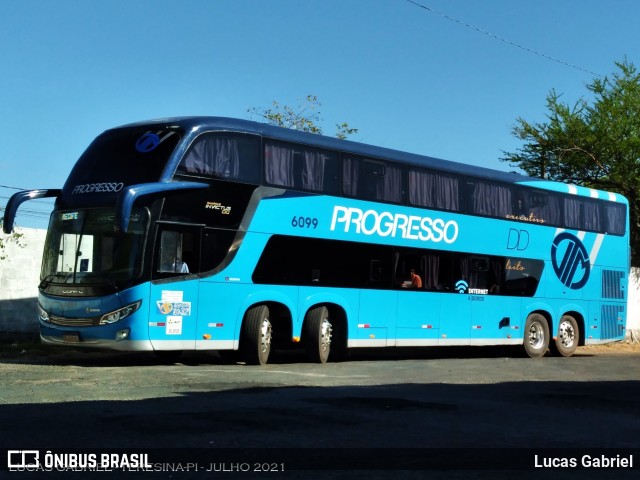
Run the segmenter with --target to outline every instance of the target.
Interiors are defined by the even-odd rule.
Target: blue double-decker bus
[[[78,160],[62,189],[22,191],[12,196],[5,209],[4,230],[11,231],[19,204],[33,198],[56,197],[44,251],[39,296],[39,327],[43,343],[134,351],[178,352],[186,350],[238,351],[247,363],[266,364],[273,348],[299,345],[315,363],[344,357],[350,348],[465,345],[522,345],[530,357],[541,357],[548,351],[570,357],[579,345],[617,341],[625,336],[630,251],[628,201],[620,195],[235,119],[210,117],[160,119],[111,129],[98,136]]]

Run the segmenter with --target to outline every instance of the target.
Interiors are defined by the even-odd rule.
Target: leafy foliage
[[[506,152],[502,160],[532,176],[605,190],[614,191],[626,196],[630,204],[632,265],[640,267],[640,236],[639,231],[640,195],[640,75],[634,65],[626,61],[616,63],[617,70],[611,77],[597,78],[586,87],[590,93],[590,100],[582,98],[572,105],[563,103],[560,96],[553,89],[547,97],[547,121],[543,123],[531,123],[519,117],[511,133],[525,144],[517,151],[512,153]]]
[[[26,246],[20,242],[24,236],[23,234],[15,231],[9,235],[2,233],[2,226],[3,222],[2,213],[3,209],[0,207],[0,261],[6,259],[5,250],[6,245],[10,243],[14,243],[20,247]]]
[[[247,110],[251,116],[258,116],[270,124],[273,125],[311,133],[320,134],[324,133],[319,125],[322,120],[320,116],[320,110],[321,104],[315,95],[306,95],[304,102],[300,102],[295,108],[287,105],[280,105],[278,101],[273,101],[270,108],[261,108],[253,107]],[[336,124],[336,132],[335,136],[340,139],[345,139],[350,135],[357,133],[358,129],[350,127],[347,122]]]

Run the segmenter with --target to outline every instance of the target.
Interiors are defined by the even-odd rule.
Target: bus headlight
[[[38,304],[38,311],[39,319],[45,322],[49,322],[49,314],[44,310],[40,304]]]
[[[111,324],[119,321],[125,318],[137,310],[138,310],[141,304],[141,300],[137,302],[102,316],[100,320],[99,325]]]

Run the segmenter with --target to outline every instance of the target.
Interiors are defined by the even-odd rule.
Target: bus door
[[[200,271],[201,228],[197,227],[169,224],[160,224],[158,231],[154,253],[153,278],[151,289],[151,311],[149,321],[149,337],[154,348],[158,350],[183,350],[195,348],[198,298],[198,277],[194,275]]]
[[[473,274],[472,257],[467,254],[451,254],[451,277],[446,287],[449,294],[441,296],[440,309],[441,322],[440,329],[440,345],[470,345],[470,332],[472,328],[472,309],[475,297],[476,288],[476,281]]]
[[[360,313],[357,328],[357,334],[358,344],[362,346],[379,347],[391,346],[395,345],[395,328],[397,296],[397,292],[385,290],[368,290],[362,289],[360,296]]]
[[[357,344],[361,346],[382,347],[395,345],[395,332],[397,297],[397,292],[389,289],[391,278],[391,266],[389,252],[385,250],[368,250],[369,254],[367,258],[368,262],[361,272],[367,274],[366,283],[370,288],[360,290],[360,308],[356,332]]]
[[[449,290],[451,281],[451,270],[452,254],[448,252],[432,251],[428,252],[413,250],[401,250],[395,260],[395,284],[398,290],[397,325],[397,346],[423,346],[438,345],[442,318],[442,301]]]

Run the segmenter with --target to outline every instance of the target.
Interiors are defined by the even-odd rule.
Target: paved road
[[[230,363],[213,354],[186,355],[178,364],[158,365],[153,357],[137,354],[103,354],[78,352],[0,358],[0,448],[203,448],[207,449],[264,447],[343,448],[513,448],[637,448],[640,444],[640,350],[621,355],[580,353],[571,358],[518,359],[516,351],[480,348],[419,351],[384,351],[354,355],[349,362],[320,365],[307,364],[296,354],[279,355],[275,363],[260,368]],[[617,471],[614,479],[629,472]]]

